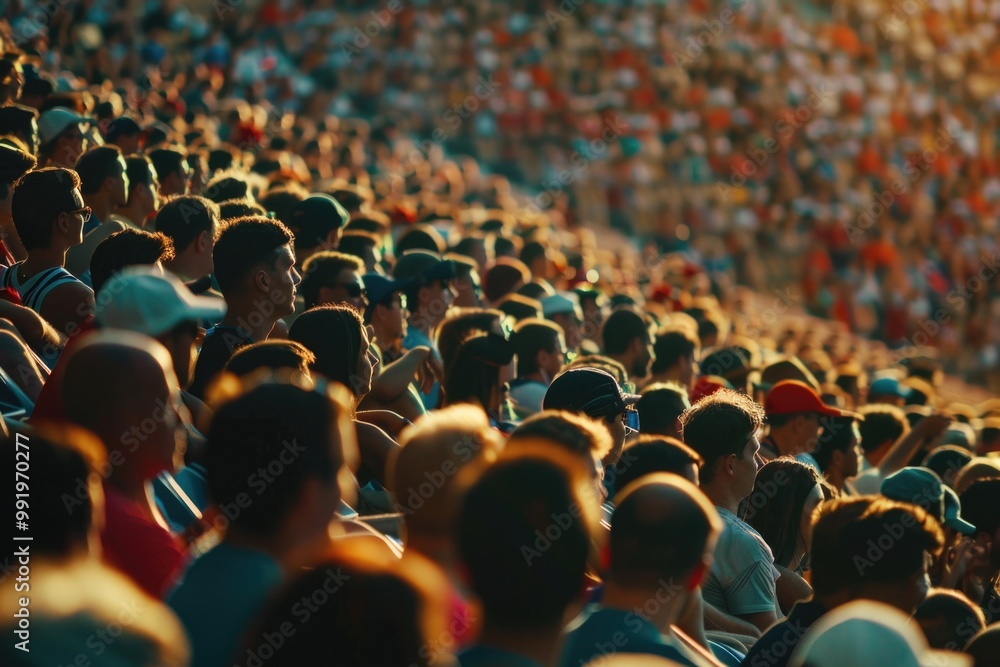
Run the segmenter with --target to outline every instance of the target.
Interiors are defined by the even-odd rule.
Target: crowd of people
[[[15,473],[11,552],[0,569],[4,664],[222,667],[313,664],[577,666],[633,659],[691,666],[994,665],[1000,652],[1000,546],[1000,400],[962,380],[991,383],[998,363],[995,172],[992,7],[783,7],[775,3],[342,3],[265,1],[257,7],[219,0],[214,15],[164,2],[141,15],[112,3],[11,6],[0,33],[0,448]]]

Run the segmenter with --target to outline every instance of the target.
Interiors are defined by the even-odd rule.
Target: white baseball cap
[[[84,123],[88,124],[92,122],[91,118],[81,116],[66,108],[60,107],[56,107],[46,111],[40,115],[37,122],[39,133],[39,137],[42,144],[47,144],[67,129],[70,125]]]
[[[143,265],[128,267],[108,280],[95,297],[96,306],[95,313],[96,324],[100,327],[134,331],[154,337],[162,334],[187,321],[199,321],[218,322],[227,311],[223,298],[196,296],[175,276],[158,268]]]
[[[841,667],[848,665],[856,667],[972,667],[972,657],[963,654],[930,649],[920,629],[901,611],[888,605],[867,600],[859,600],[838,607],[818,620],[804,636],[789,660],[789,667]]]

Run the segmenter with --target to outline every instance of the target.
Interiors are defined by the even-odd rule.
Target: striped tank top
[[[45,297],[54,289],[60,286],[71,283],[81,282],[63,267],[53,267],[45,270],[30,278],[22,284],[18,279],[17,274],[22,262],[18,262],[9,267],[3,268],[0,272],[0,289],[10,287],[19,293],[23,304],[39,314]]]

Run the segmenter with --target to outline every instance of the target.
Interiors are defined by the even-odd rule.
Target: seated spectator
[[[987,627],[972,638],[966,646],[964,652],[972,658],[976,667],[983,665],[988,665],[993,661],[1000,650],[1000,626],[993,625]]]
[[[986,627],[985,618],[982,610],[971,602],[963,593],[951,589],[935,588],[929,591],[925,599],[916,610],[914,617],[924,634],[931,648],[946,651],[961,652],[970,639]]]
[[[650,383],[676,383],[682,387],[687,394],[693,387],[698,368],[697,360],[700,355],[700,344],[692,331],[685,327],[665,327],[656,333],[653,343],[653,360],[650,370],[651,374]],[[644,395],[650,390],[646,388]]]
[[[723,389],[703,398],[681,416],[683,441],[693,448],[705,460],[700,472],[701,489],[716,507],[725,525],[719,539],[711,569],[706,576],[703,589],[705,602],[727,614],[745,620],[762,632],[778,618],[775,582],[779,576],[770,547],[757,531],[736,516],[740,505],[753,491],[757,470],[756,458],[760,447],[756,434],[763,422],[763,409],[744,395]]]
[[[813,458],[816,462],[826,481],[840,493],[845,493],[847,480],[858,475],[863,456],[860,444],[861,440],[858,425],[858,417],[848,416],[846,417],[824,417],[821,421],[822,434],[818,445],[812,453]]]
[[[496,263],[486,271],[483,277],[483,291],[487,303],[494,306],[505,296],[516,291],[531,280],[530,272],[524,264],[516,259],[498,256]]]
[[[514,349],[516,354],[516,378],[510,384],[509,394],[514,411],[518,418],[523,419],[542,410],[542,403],[546,392],[553,379],[561,372],[567,351],[562,330],[555,324],[539,319],[528,319],[520,322],[515,326],[513,338]]]
[[[288,340],[266,340],[239,349],[227,362],[224,370],[242,378],[264,369],[274,371],[285,369],[298,373],[308,378],[311,374],[310,368],[315,362],[315,355],[301,344]]]
[[[116,212],[117,217],[134,228],[143,229],[149,226],[150,217],[157,212],[161,202],[159,195],[159,185],[156,174],[148,157],[136,155],[130,155],[125,158],[126,168],[126,174],[129,185],[125,204],[119,206]]]
[[[633,310],[623,308],[615,311],[609,316],[602,329],[603,353],[621,364],[625,367],[631,381],[644,380],[649,374],[651,365],[655,359],[652,340],[647,323],[643,316]]]
[[[442,385],[445,406],[466,403],[480,406],[488,414],[492,426],[508,432],[512,430],[506,422],[507,417],[503,408],[506,399],[504,388],[513,378],[514,347],[504,337],[489,333],[473,334],[461,344],[450,366],[446,368]]]
[[[195,396],[203,400],[209,383],[224,367],[226,362],[239,348],[268,338],[278,320],[294,311],[296,288],[300,281],[292,248],[292,236],[289,230],[279,222],[264,218],[251,217],[233,220],[222,229],[212,253],[215,275],[227,305],[226,315],[221,321],[208,330],[199,355],[190,391]]]
[[[162,273],[163,265],[174,258],[174,250],[171,240],[160,232],[153,233],[131,228],[126,228],[111,235],[105,239],[96,247],[92,256],[88,273],[95,290],[99,293],[108,281],[128,266],[149,266]]]
[[[80,190],[85,204],[91,211],[91,218],[85,226],[85,233],[82,243],[69,249],[66,256],[66,269],[86,283],[91,260],[97,246],[111,235],[126,228],[126,224],[113,216],[119,207],[124,205],[128,199],[129,185],[126,163],[119,149],[112,146],[99,146],[86,151],[79,159],[75,168],[81,180]]]
[[[519,321],[525,319],[536,319],[541,318],[542,314],[541,303],[537,299],[529,297],[516,293],[512,293],[503,297],[493,304],[493,307],[503,312],[515,321]]]
[[[873,601],[893,607],[909,617],[926,597],[929,561],[942,551],[943,535],[937,522],[919,507],[874,496],[838,499],[821,504],[813,524],[811,542],[811,583],[814,593],[813,599],[797,603],[785,619],[773,626],[756,642],[747,655],[745,664],[770,664],[780,667],[796,663],[788,661],[808,629],[832,610],[857,600]],[[886,534],[886,525],[895,526],[899,536],[890,550],[868,553],[869,543]]]
[[[866,457],[862,464],[862,470],[857,477],[848,480],[847,485],[854,494],[872,494],[878,492],[884,479],[889,475],[908,465],[918,453],[922,461],[921,449],[936,439],[947,427],[951,420],[950,416],[940,413],[921,419],[917,426],[911,429],[902,410],[893,406],[871,405],[862,408],[861,414],[864,418],[859,427],[862,448]]]
[[[295,236],[295,249],[296,255],[302,263],[319,251],[337,249],[342,229],[350,218],[349,213],[333,197],[320,193],[314,193],[304,199],[299,203],[290,219],[286,221]]]
[[[944,484],[951,488],[958,472],[973,459],[973,455],[966,449],[952,445],[943,445],[932,450],[922,462],[922,466],[934,471]]]
[[[623,452],[621,460],[616,468],[616,476],[613,494],[619,493],[628,485],[646,475],[659,472],[675,474],[686,479],[697,486],[700,480],[699,471],[704,459],[696,452],[675,437],[644,434],[626,446]]]
[[[576,352],[580,348],[583,338],[581,331],[583,316],[575,293],[565,292],[544,298],[541,302],[544,317],[558,325],[563,329],[565,335],[567,347],[570,351]]]
[[[39,147],[39,134],[37,121],[40,115],[36,109],[20,104],[6,104],[0,108],[0,135],[14,136],[25,144],[28,153],[37,154]]]
[[[778,383],[768,392],[764,404],[769,434],[761,440],[762,457],[768,461],[781,456],[790,456],[809,465],[819,472],[820,468],[812,453],[818,445],[822,428],[821,421],[822,417],[835,418],[853,417],[853,414],[824,404],[816,391],[804,383],[793,380],[785,380]]]
[[[166,598],[169,605],[177,614],[185,628],[192,647],[192,667],[227,665],[257,613],[290,571],[322,562],[331,542],[331,526],[343,496],[353,485],[349,472],[357,465],[356,440],[347,423],[351,402],[344,388],[319,385],[303,377],[282,379],[241,387],[242,392],[218,406],[208,431],[207,468],[209,489],[219,511],[214,524],[226,534],[220,543],[190,563]],[[280,465],[281,473],[267,473]]]
[[[486,471],[464,496],[458,520],[459,553],[471,587],[482,605],[482,630],[476,643],[457,654],[460,666],[467,667],[503,664],[546,665],[556,662],[565,612],[582,594],[596,520],[576,492],[577,479],[570,468],[562,468],[547,460],[523,458],[497,463]],[[560,538],[539,542],[555,516],[559,518]]]
[[[160,343],[140,334],[121,331],[105,331],[92,334],[68,352],[62,387],[66,418],[71,423],[88,429],[106,444],[109,460],[120,462],[111,468],[105,480],[106,518],[101,537],[104,560],[129,576],[149,595],[159,598],[184,557],[184,547],[160,524],[158,511],[147,492],[146,483],[163,471],[172,472],[183,464],[183,428],[187,412],[178,394],[176,377],[169,352]],[[94,391],[95,378],[101,378],[101,391]]]
[[[188,195],[191,171],[185,161],[185,155],[180,149],[170,148],[158,148],[146,153],[156,172],[159,185],[159,195],[163,200],[178,195]]]
[[[366,273],[384,273],[383,262],[380,237],[373,234],[357,230],[353,231],[347,230],[341,236],[337,248],[339,252],[359,258],[363,261]]]
[[[37,166],[37,159],[26,151],[0,143],[0,266],[10,266],[17,260],[23,260],[28,254],[22,243],[12,217],[12,198],[14,184],[27,173]],[[5,300],[20,303],[19,297],[8,288]],[[10,107],[0,107],[0,112],[5,109]]]
[[[367,307],[366,287],[362,277],[364,265],[358,258],[335,251],[324,250],[313,253],[302,265],[302,280],[300,291],[304,299],[305,310],[321,305],[348,305],[363,313]]]
[[[871,382],[868,388],[866,399],[867,404],[872,405],[880,405],[885,404],[901,408],[909,404],[912,393],[910,389],[902,385],[897,380],[887,377],[877,379]]]
[[[456,292],[456,296],[453,306],[463,308],[475,308],[482,307],[482,291],[481,282],[476,261],[469,257],[453,253],[447,253],[444,258],[454,263],[456,272],[453,285]]]
[[[680,384],[672,383],[656,383],[646,386],[643,390],[642,396],[636,404],[643,433],[675,437],[679,437],[680,432],[679,421],[680,415],[691,406],[687,392]]]
[[[123,155],[131,155],[139,152],[139,139],[141,135],[141,128],[133,118],[123,116],[111,120],[104,128],[104,138],[107,144],[117,146],[121,151]]]
[[[38,121],[39,146],[37,154],[40,166],[74,170],[78,160],[88,147],[84,132],[90,121],[67,108],[55,107],[42,111]]]
[[[203,293],[211,288],[211,282],[208,278],[214,271],[213,255],[216,241],[220,232],[220,211],[215,203],[205,198],[193,195],[174,197],[155,214],[155,229],[171,239],[175,253],[174,258],[165,263],[165,267],[186,283],[190,283],[196,292]]]

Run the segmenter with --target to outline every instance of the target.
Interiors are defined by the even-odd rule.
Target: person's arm
[[[399,359],[384,366],[378,376],[373,380],[371,394],[372,398],[384,403],[392,401],[405,392],[409,384],[413,381],[418,370],[427,359],[430,353],[430,347],[416,347],[406,353]]]
[[[40,314],[47,321],[59,332],[68,336],[72,336],[79,331],[86,320],[93,316],[95,308],[94,294],[92,290],[81,283],[68,283],[55,288],[45,297]]]
[[[704,627],[709,630],[719,631],[739,635],[743,635],[759,639],[762,633],[756,625],[742,618],[731,615],[715,607],[704,600]]]
[[[813,592],[811,586],[799,575],[784,567],[776,565],[780,575],[775,583],[777,600],[781,610],[787,614],[796,602],[810,598]]]
[[[739,618],[746,621],[755,627],[758,631],[758,636],[768,629],[778,618],[776,611],[772,610],[748,614],[740,615]]]
[[[55,329],[43,318],[29,308],[6,301],[0,299],[0,319],[6,319],[12,323],[29,347],[36,353],[44,357],[51,356],[48,352],[53,352],[62,348],[63,340]]]
[[[384,486],[386,482],[386,466],[390,453],[399,447],[398,443],[380,428],[372,424],[362,421],[354,420],[355,425],[362,467],[371,477]]]
[[[376,426],[383,430],[392,437],[396,438],[401,430],[410,424],[410,421],[398,414],[392,411],[383,409],[371,409],[373,410],[357,411],[355,417],[356,419]]]
[[[903,468],[912,458],[921,446],[926,442],[936,438],[947,429],[952,420],[951,416],[945,413],[934,413],[923,418],[905,435],[900,437],[894,444],[879,463],[877,467],[882,478],[887,476]]]

